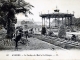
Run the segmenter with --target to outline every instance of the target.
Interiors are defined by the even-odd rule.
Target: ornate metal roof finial
[[[57,11],[57,7],[56,5],[56,9]]]
[[[49,11],[48,9],[48,13],[49,15]]]
[[[73,10],[73,15],[75,13]]]
[[[59,8],[58,10],[56,5],[56,10],[55,8],[54,12],[59,12]]]
[[[68,11],[67,9],[67,13],[68,15]]]

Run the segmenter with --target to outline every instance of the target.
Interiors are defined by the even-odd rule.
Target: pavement
[[[59,49],[63,49],[63,48],[56,46],[52,44],[46,42],[38,39],[36,38],[30,37],[32,38],[28,38],[28,43],[27,41],[25,45],[24,45],[20,43],[18,45],[18,50],[46,50],[44,49],[50,50]],[[11,46],[5,45],[4,47],[6,48],[2,50],[15,50],[15,45],[9,45]]]
[[[40,40],[36,38],[28,38],[29,42],[30,43],[26,44],[28,46],[25,46],[21,49],[25,50],[23,49],[30,50],[36,50],[49,49],[51,50],[56,49],[64,49],[60,47],[54,45]]]

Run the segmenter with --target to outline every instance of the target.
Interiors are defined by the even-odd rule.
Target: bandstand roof
[[[74,16],[74,14],[64,13],[52,13],[48,14],[41,14],[40,17],[45,18],[61,18],[64,17],[62,18],[66,17],[70,17]]]

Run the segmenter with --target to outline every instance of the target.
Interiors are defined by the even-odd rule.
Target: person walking
[[[76,41],[76,37],[73,33],[71,39],[71,40]]]
[[[26,40],[28,37],[28,31],[25,31]]]
[[[23,35],[23,31],[22,30],[18,30],[15,37],[14,42],[15,40],[15,47],[17,50],[18,46],[18,41],[20,41],[20,40]]]

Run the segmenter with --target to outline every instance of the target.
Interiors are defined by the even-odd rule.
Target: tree
[[[75,22],[74,21],[75,26],[80,27],[80,18],[75,18],[74,20]]]
[[[59,29],[58,36],[59,38],[63,38],[66,37],[66,30],[64,25],[61,25]]]
[[[28,13],[31,14],[33,13],[30,11],[32,7],[35,7],[29,3],[24,1],[25,0],[0,0],[0,22],[3,26],[4,24],[4,26],[7,30],[7,37],[10,38],[11,38],[11,35],[13,35],[14,31],[12,24],[13,26],[15,22],[16,25],[17,20],[15,16],[15,14],[21,13],[25,14],[26,17]]]

